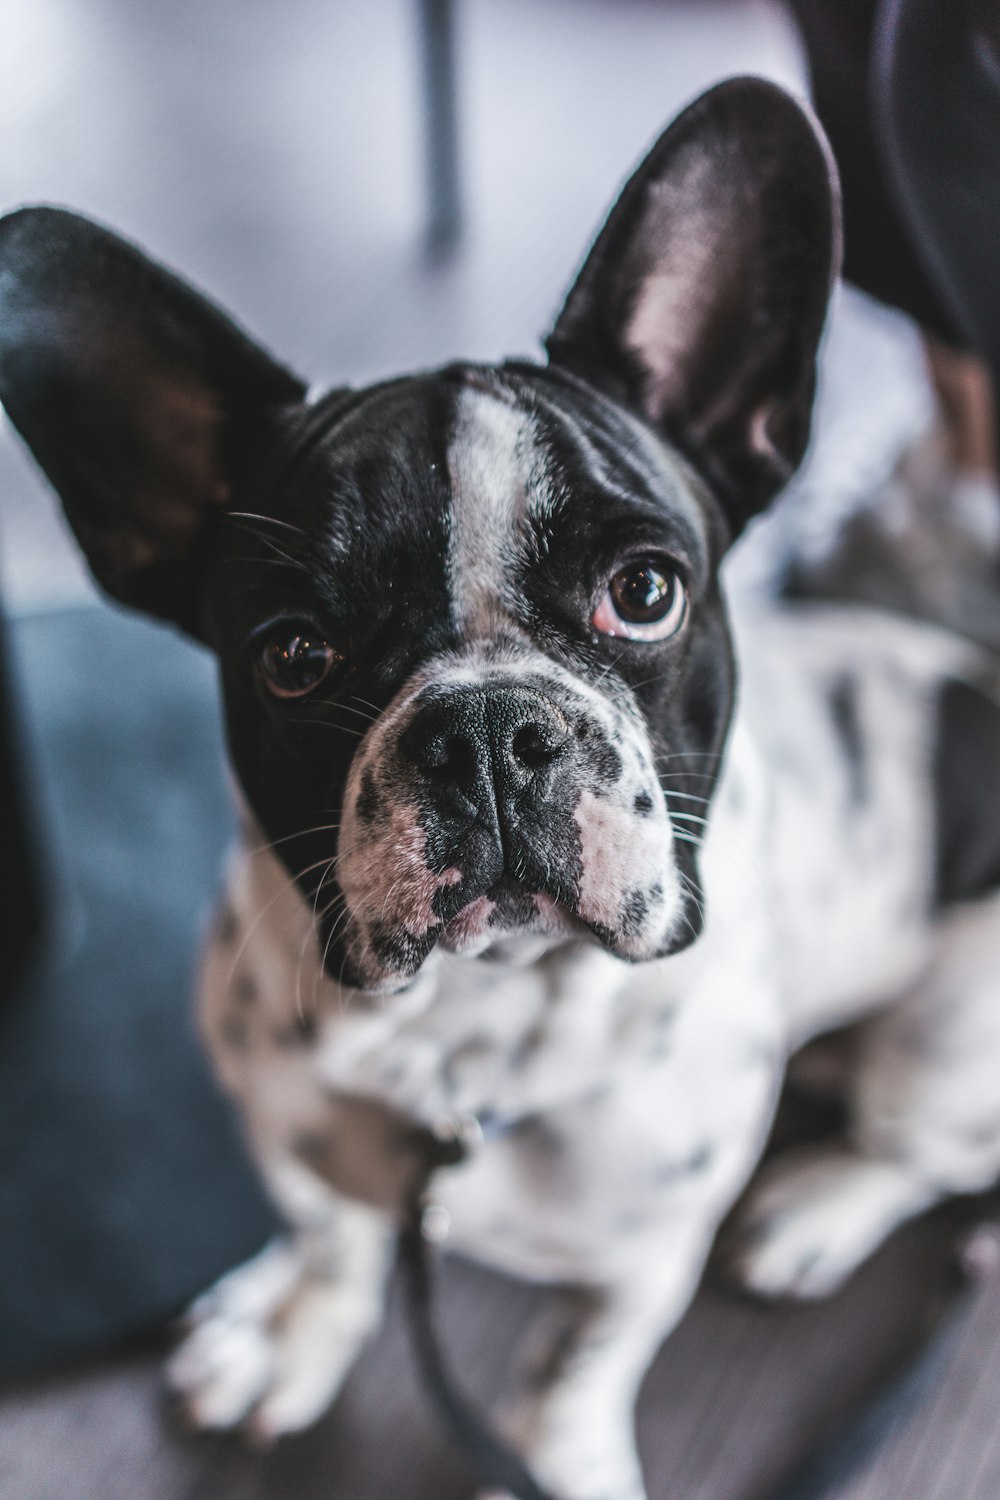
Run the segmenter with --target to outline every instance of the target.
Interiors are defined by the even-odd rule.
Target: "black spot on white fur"
[[[846,672],[836,679],[830,690],[828,701],[831,717],[839,738],[848,769],[851,801],[856,805],[863,803],[867,793],[867,774],[864,737],[860,720],[857,682]]]
[[[591,743],[590,752],[586,758],[586,762],[597,786],[612,786],[621,778],[623,771],[622,757],[606,739],[599,739]]]
[[[383,799],[377,789],[373,772],[368,768],[363,774],[356,806],[356,812],[360,821],[369,826],[376,821],[382,809]]]
[[[943,906],[980,897],[1000,887],[1000,704],[960,679],[944,682],[938,696],[935,745],[932,770],[934,791],[936,864],[934,893],[937,904]]]
[[[622,932],[628,936],[641,931],[649,912],[650,902],[647,894],[640,890],[630,892],[621,910],[620,923]]]
[[[653,1172],[653,1180],[654,1186],[661,1188],[675,1185],[685,1179],[699,1176],[710,1167],[717,1154],[715,1146],[707,1141],[700,1145],[688,1156],[679,1160],[668,1157],[657,1163]]]

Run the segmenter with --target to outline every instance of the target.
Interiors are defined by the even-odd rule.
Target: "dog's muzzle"
[[[472,956],[520,934],[558,941],[587,932],[623,958],[647,958],[663,951],[675,932],[680,902],[669,820],[647,747],[634,724],[586,687],[551,674],[551,685],[538,670],[517,676],[509,667],[462,680],[426,682],[375,725],[352,767],[338,872],[349,915],[342,929],[348,976],[360,986],[388,988],[411,979],[435,945]]]

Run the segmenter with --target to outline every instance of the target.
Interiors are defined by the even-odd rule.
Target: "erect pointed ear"
[[[811,117],[779,87],[758,79],[737,77],[703,94],[666,130],[624,189],[583,266],[546,345],[551,362],[574,372],[637,410],[689,456],[719,494],[735,535],[793,473],[807,445],[815,380],[815,357],[840,256],[837,181],[829,150]]]
[[[21,210],[0,220],[0,400],[59,494],[98,581],[117,599],[167,617],[197,633],[196,585],[199,553],[209,520],[230,503],[247,447],[278,410],[302,399],[305,386],[248,339],[223,313],[131,245],[98,225],[65,211],[41,207]]]

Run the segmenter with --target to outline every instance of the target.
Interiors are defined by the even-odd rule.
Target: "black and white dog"
[[[62,211],[29,208],[0,223],[0,396],[56,488],[100,583],[118,599],[176,622],[218,652],[232,755],[245,800],[246,839],[205,959],[201,1020],[213,1056],[290,1231],[205,1296],[171,1370],[197,1423],[277,1434],[307,1425],[327,1406],[379,1317],[396,1216],[414,1172],[405,1125],[462,1126],[479,1144],[432,1184],[437,1221],[460,1251],[515,1274],[580,1288],[508,1416],[510,1433],[542,1481],[567,1500],[636,1500],[643,1494],[631,1409],[646,1364],[689,1301],[716,1229],[758,1160],[789,1051],[806,1037],[875,1010],[853,1083],[850,1139],[773,1167],[749,1196],[737,1258],[745,1283],[765,1293],[819,1294],[836,1285],[898,1223],[948,1192],[984,1187],[1000,1172],[1000,673],[960,639],[863,609],[776,608],[730,624],[718,575],[727,547],[792,474],[807,443],[816,357],[836,260],[837,206],[828,155],[807,115],[775,86],[744,78],[706,93],[669,128],[623,191],[547,340],[547,363],[466,364],[309,400],[304,387],[191,290],[103,229]]]

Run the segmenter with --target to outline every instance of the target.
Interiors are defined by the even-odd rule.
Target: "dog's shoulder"
[[[780,780],[808,777],[839,802],[846,794],[858,813],[879,803],[872,777],[881,767],[897,788],[908,782],[925,801],[933,798],[938,786],[932,770],[940,742],[955,725],[958,699],[971,695],[982,705],[976,716],[976,733],[988,736],[989,704],[1000,697],[1000,678],[979,648],[942,629],[872,608],[801,604],[782,604],[737,612],[741,675],[741,713],[773,775]]]
[[[907,782],[917,800],[913,811],[927,820],[924,843],[930,911],[988,895],[1000,886],[1000,664],[984,648],[937,626],[870,608],[817,606],[781,607],[749,629],[750,639],[767,642],[757,653],[755,723],[787,734],[790,724],[806,729],[804,750],[815,763],[824,754],[839,761],[839,785],[850,787],[854,803],[863,803],[867,768],[881,757],[898,793],[887,805],[895,810]],[[785,674],[773,667],[776,656],[786,664]],[[808,732],[819,724],[826,733]]]
[[[943,907],[985,893],[1000,875],[1000,813],[987,813],[1000,786],[1000,693],[997,673],[974,645],[937,628],[868,608],[784,604],[736,611],[742,677],[740,716],[765,768],[771,802],[763,855],[785,976],[792,1031],[801,1036],[860,1014],[872,1001],[906,987],[927,955]]]

